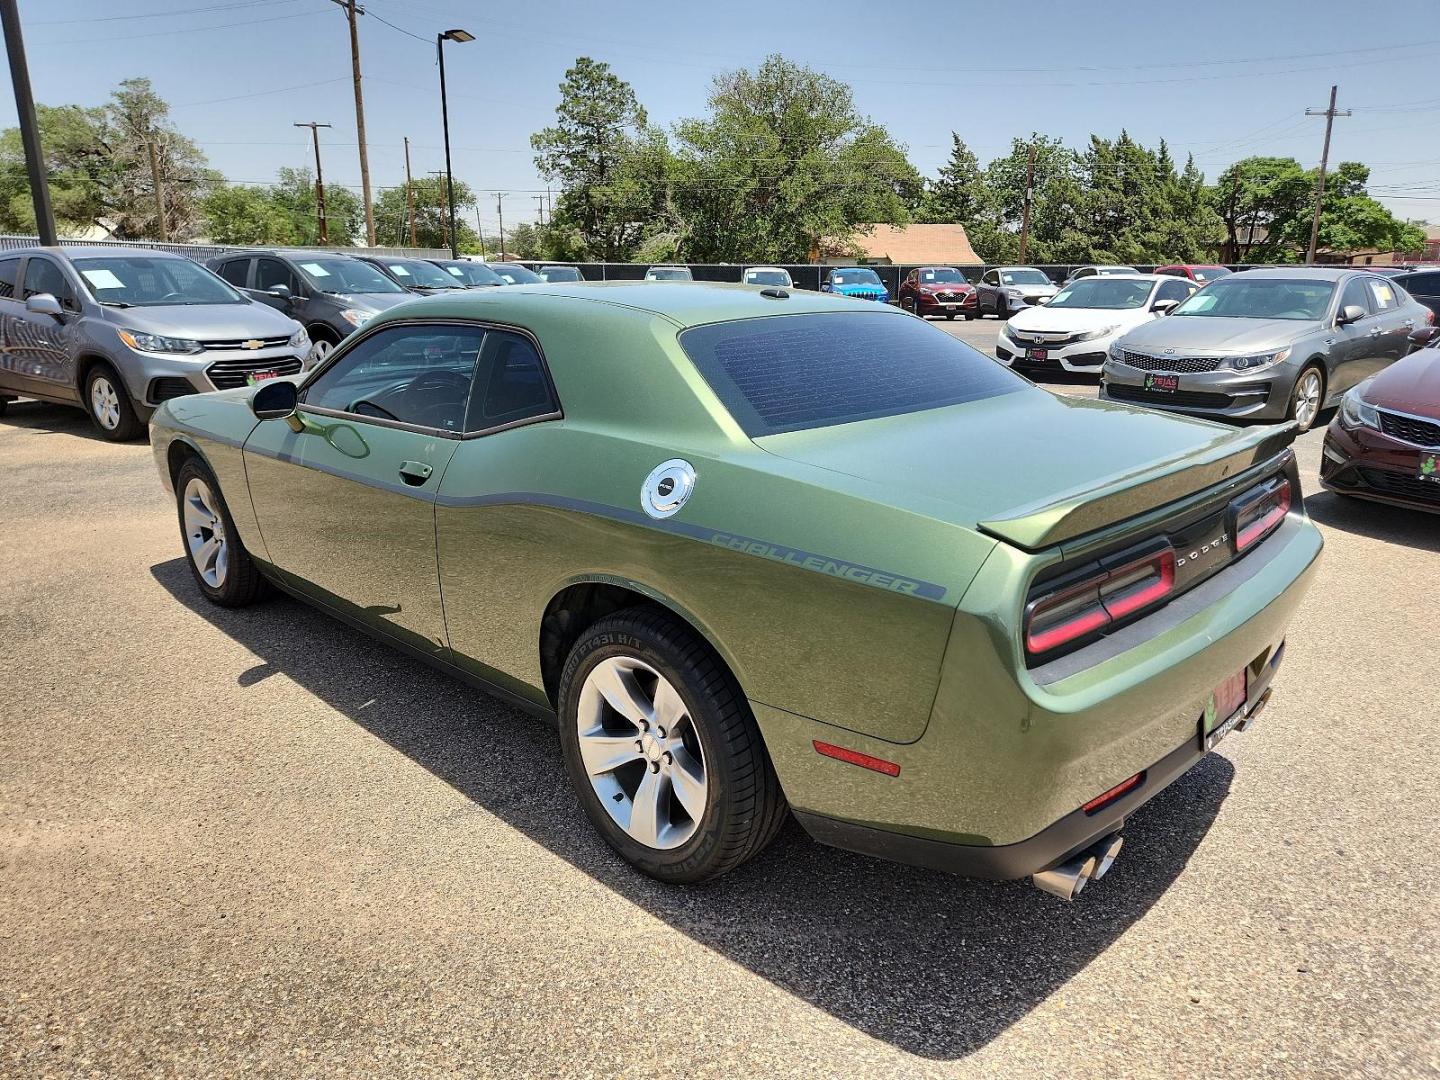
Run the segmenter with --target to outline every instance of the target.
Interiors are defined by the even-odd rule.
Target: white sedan
[[[1002,329],[996,345],[997,359],[1014,368],[1074,372],[1101,373],[1111,342],[1131,329],[1161,316],[1199,288],[1188,279],[1137,273],[1085,277],[1070,283],[1045,303],[1019,311]]]

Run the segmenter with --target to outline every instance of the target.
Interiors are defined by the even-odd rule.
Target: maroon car
[[[921,316],[942,315],[950,320],[961,314],[968,320],[978,316],[978,299],[975,287],[969,283],[962,272],[953,267],[931,266],[914,268],[901,282],[898,294],[898,302],[903,309]]]
[[[1228,268],[1217,265],[1173,264],[1157,267],[1153,273],[1160,275],[1183,277],[1196,282],[1202,286],[1220,277],[1229,276],[1232,272]]]
[[[1341,494],[1440,513],[1440,347],[1414,352],[1347,392],[1325,436],[1320,479],[1324,487]]]

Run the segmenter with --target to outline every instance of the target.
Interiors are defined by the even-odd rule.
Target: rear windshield
[[[1009,370],[936,327],[916,319],[879,312],[836,312],[767,317],[699,326],[681,333],[679,340],[686,353],[739,424],[751,438],[944,407],[1021,390],[1030,384]]]

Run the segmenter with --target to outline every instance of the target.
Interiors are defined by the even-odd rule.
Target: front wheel
[[[267,585],[240,538],[213,474],[199,458],[192,457],[181,466],[175,482],[180,529],[191,572],[202,593],[212,602],[225,607],[244,607],[264,595]]]
[[[1297,423],[1302,433],[1310,430],[1323,407],[1324,397],[1324,378],[1319,368],[1315,366],[1309,366],[1302,371],[1295,383],[1286,416]]]
[[[117,442],[133,440],[144,433],[145,427],[136,414],[123,382],[108,364],[96,364],[87,375],[85,383],[85,400],[90,417],[104,439]]]
[[[566,766],[588,818],[609,846],[638,869],[666,883],[693,883],[721,876],[760,852],[774,837],[784,819],[786,804],[751,710],[735,680],[707,644],[680,620],[663,610],[637,606],[609,616],[591,626],[572,649],[559,682],[560,737]]]

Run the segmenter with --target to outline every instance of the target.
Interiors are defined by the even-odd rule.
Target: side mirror
[[[1045,296],[1037,297],[1036,303],[1039,305],[1046,305],[1051,301],[1052,297]]]
[[[1340,311],[1336,320],[1337,327],[1344,326],[1360,321],[1367,316],[1366,310],[1358,305],[1345,305]]]
[[[1432,326],[1427,326],[1412,330],[1407,336],[1411,350],[1424,349],[1440,342],[1440,327]]]
[[[51,316],[59,318],[63,316],[63,310],[59,302],[54,295],[47,293],[36,293],[27,298],[25,305],[26,311],[34,314]]]
[[[282,284],[271,287],[268,291],[268,295],[275,299],[288,300],[292,298],[292,293],[288,286]]]
[[[284,379],[264,380],[251,395],[250,404],[253,413],[258,420],[286,419],[294,414],[298,403],[298,388],[295,383]]]
[[[1180,302],[1173,299],[1158,300],[1152,304],[1151,310],[1160,315],[1168,315]]]

